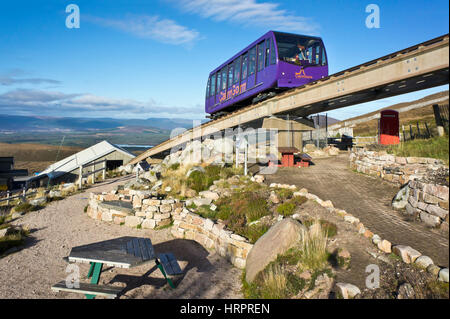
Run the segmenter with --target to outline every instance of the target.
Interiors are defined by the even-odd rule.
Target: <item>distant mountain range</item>
[[[135,127],[151,129],[166,130],[171,130],[178,127],[187,128],[192,128],[193,121],[188,119],[149,118],[147,119],[123,119],[101,118],[82,118],[60,117],[23,116],[9,115],[0,115],[0,132],[5,131],[27,132],[49,130],[64,130],[75,131],[98,130],[127,129]],[[204,123],[206,120],[202,120]]]

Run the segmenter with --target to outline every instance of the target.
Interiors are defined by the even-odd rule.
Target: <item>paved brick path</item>
[[[392,199],[398,191],[398,188],[384,181],[353,172],[348,167],[348,154],[341,154],[336,157],[315,160],[315,165],[308,168],[280,168],[275,175],[265,175],[268,185],[272,182],[294,184],[300,187],[305,187],[310,192],[325,200],[331,200],[336,208],[343,209],[357,217],[372,231],[395,244],[409,245],[432,258],[436,264],[449,267],[449,236],[427,228],[421,223],[408,221],[396,211],[392,210],[390,204]]]

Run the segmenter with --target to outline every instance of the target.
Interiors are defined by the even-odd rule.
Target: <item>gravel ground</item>
[[[132,228],[94,220],[82,212],[88,201],[89,192],[109,191],[114,187],[125,182],[129,178],[118,178],[102,183],[82,193],[77,194],[60,201],[53,202],[40,211],[31,212],[12,223],[18,225],[28,225],[32,233],[21,250],[0,259],[0,298],[84,298],[84,295],[71,293],[53,293],[49,287],[70,275],[66,271],[67,264],[62,258],[69,254],[71,247],[124,236],[147,237],[151,239],[157,253],[173,252],[185,273],[183,277],[175,279],[176,290],[170,288],[157,268],[152,263],[130,269],[104,267],[99,283],[124,287],[120,298],[243,298],[240,291],[242,271],[236,268],[213,251],[209,251],[194,241],[175,239],[170,233],[170,228],[157,231]],[[87,282],[85,278],[89,268],[88,264],[79,264],[81,280]]]

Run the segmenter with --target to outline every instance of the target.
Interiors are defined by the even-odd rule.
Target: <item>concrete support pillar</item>
[[[263,128],[268,129],[274,129],[278,130],[277,136],[278,142],[278,147],[294,147],[301,151],[303,147],[302,133],[305,131],[309,131],[314,128],[314,123],[307,119],[291,119],[287,120],[282,118],[278,118],[273,116],[263,120]]]

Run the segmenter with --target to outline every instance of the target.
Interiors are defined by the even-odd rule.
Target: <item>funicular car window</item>
[[[241,71],[240,69],[241,65],[240,64],[241,59],[240,57],[236,59],[233,64],[234,71],[233,84],[235,84],[239,82],[240,80],[240,75]]]
[[[211,81],[211,77],[209,77],[207,84],[206,95],[207,99],[210,95]]]
[[[258,58],[257,56],[258,62],[258,72],[262,70],[264,67],[264,42],[262,42],[257,45],[257,52]]]
[[[248,53],[245,53],[242,57],[242,73],[241,71],[242,76],[242,80],[246,79],[247,78],[248,58]]]
[[[280,60],[290,63],[301,65],[314,65],[319,62],[313,60],[312,54],[313,54],[312,48],[317,47],[317,46],[322,47],[322,44],[320,40],[316,38],[307,37],[295,35],[279,33],[275,33],[276,40],[278,48],[278,56]]]
[[[211,78],[211,83],[210,96],[215,95],[216,91],[215,89],[216,87],[216,74],[214,74]]]
[[[270,44],[269,39],[266,39],[265,44],[265,67],[268,67],[270,64],[269,56],[270,54]]]
[[[221,85],[222,81],[221,83],[222,76],[221,78],[221,73],[220,70],[217,74],[217,84],[216,93],[217,95],[220,91],[221,89]]]
[[[256,65],[256,47],[254,47],[250,49],[249,54],[249,75],[251,75],[255,73]]]
[[[232,85],[233,81],[233,64],[229,64],[231,65],[228,65],[228,87],[229,89]]]
[[[274,43],[273,38],[270,39],[271,44],[270,61],[270,63],[271,65],[276,64],[276,49]]]
[[[227,86],[227,67],[225,67],[221,70],[222,78],[222,85],[221,90],[226,90]]]

